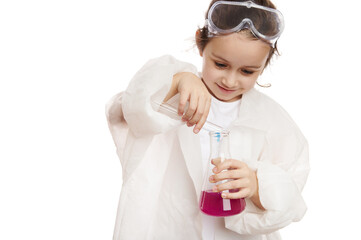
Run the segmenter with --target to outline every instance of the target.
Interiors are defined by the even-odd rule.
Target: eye
[[[227,65],[217,62],[215,62],[215,65],[219,68],[226,68],[227,66]]]
[[[243,69],[242,72],[247,75],[250,75],[254,73],[254,71],[250,71],[250,70]]]

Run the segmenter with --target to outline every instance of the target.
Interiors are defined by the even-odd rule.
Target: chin
[[[221,101],[226,102],[232,102],[238,100],[243,96],[241,95],[239,96],[228,97],[222,96],[216,96],[214,97]]]

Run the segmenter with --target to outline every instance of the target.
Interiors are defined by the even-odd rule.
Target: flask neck
[[[230,158],[229,143],[229,131],[222,131],[220,132],[210,132],[210,146],[211,158]]]

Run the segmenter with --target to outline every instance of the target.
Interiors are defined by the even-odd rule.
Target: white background
[[[105,104],[111,96],[124,89],[137,70],[149,59],[165,54],[171,54],[182,60],[191,62],[200,68],[201,60],[194,48],[192,38],[197,27],[201,24],[210,0],[184,0],[180,1],[160,0],[114,1],[86,0],[39,1],[1,0],[0,5],[0,219],[0,239],[35,239],[39,240],[58,239],[111,239],[121,184],[121,169],[107,125],[104,113]],[[284,239],[359,239],[360,194],[358,185],[361,181],[360,166],[360,105],[360,41],[356,33],[360,28],[359,11],[356,5],[357,1],[321,1],[307,0],[301,1],[275,0],[276,5],[285,14],[286,28],[279,42],[279,48],[282,56],[276,59],[260,79],[261,84],[271,82],[272,88],[262,90],[280,103],[293,117],[309,141],[312,171],[304,191],[304,196],[309,208],[302,222],[294,223],[282,230]]]

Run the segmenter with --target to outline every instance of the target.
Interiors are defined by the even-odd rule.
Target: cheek
[[[216,86],[214,85],[219,82],[221,78],[219,72],[216,70],[207,70],[203,76],[204,83],[208,86],[207,87],[212,89]]]
[[[210,83],[214,82],[217,78],[217,74],[218,74],[216,69],[213,68],[208,66],[206,65],[207,64],[203,65],[203,68],[202,73],[203,79],[205,83]]]
[[[248,80],[244,82],[244,86],[248,89],[252,88],[255,84],[257,80],[257,77],[253,77],[255,78],[246,79]]]
[[[247,91],[252,88],[253,88],[256,82],[257,78],[258,77],[250,77],[240,76],[238,80],[238,85],[242,91],[246,90]]]

